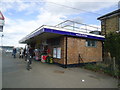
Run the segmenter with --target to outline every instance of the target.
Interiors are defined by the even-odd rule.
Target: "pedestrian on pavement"
[[[23,55],[25,59],[26,62],[27,60],[27,45],[26,45],[23,52]]]
[[[14,58],[16,58],[16,54],[17,52],[16,48],[13,48],[13,53],[12,54]]]
[[[23,58],[23,52],[24,52],[23,48],[21,48],[19,54],[19,58]]]
[[[27,51],[27,67],[28,71],[30,69],[32,69],[31,64],[32,64],[33,54],[34,52],[32,47],[30,46],[29,45],[26,51]]]

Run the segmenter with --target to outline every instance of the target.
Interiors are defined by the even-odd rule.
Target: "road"
[[[102,74],[95,72],[94,72],[80,68],[81,67],[69,68],[65,69],[57,65],[51,64],[42,63],[37,61],[34,61],[32,65],[32,70],[28,71],[27,69],[26,71],[26,63],[23,59],[15,58],[17,59],[12,58],[11,54],[3,54],[3,60],[2,64],[3,68],[2,77],[3,80],[2,83],[3,88],[117,88],[117,81],[115,78]],[[85,81],[82,81],[83,80]]]

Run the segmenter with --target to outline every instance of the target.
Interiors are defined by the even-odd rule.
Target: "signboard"
[[[88,38],[92,39],[105,40],[105,37],[104,36],[100,36],[94,35],[95,34],[90,35],[87,33],[85,34],[73,32],[63,31],[57,30],[46,28],[44,28],[44,31],[49,33],[53,33],[65,35],[75,36],[80,37]]]
[[[77,33],[76,36],[84,37],[88,37],[87,36],[86,34],[81,34]]]

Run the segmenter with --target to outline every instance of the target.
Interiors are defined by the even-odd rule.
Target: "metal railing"
[[[99,27],[91,26],[86,24],[80,23],[74,21],[68,20],[65,21],[55,26],[56,27],[68,29],[70,29],[74,31],[78,31],[88,33],[92,31],[100,31],[100,28]]]

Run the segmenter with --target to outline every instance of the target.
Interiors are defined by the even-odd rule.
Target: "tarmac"
[[[81,67],[68,68],[66,69],[54,64],[41,63],[40,61],[33,61],[32,66],[32,68],[29,72],[26,68],[26,61],[23,60],[25,59],[19,59],[18,56],[14,59],[11,55],[12,54],[7,53],[3,53],[2,64],[2,88],[117,88],[118,81],[117,79],[110,76],[106,75],[102,73],[95,72],[80,68]]]

